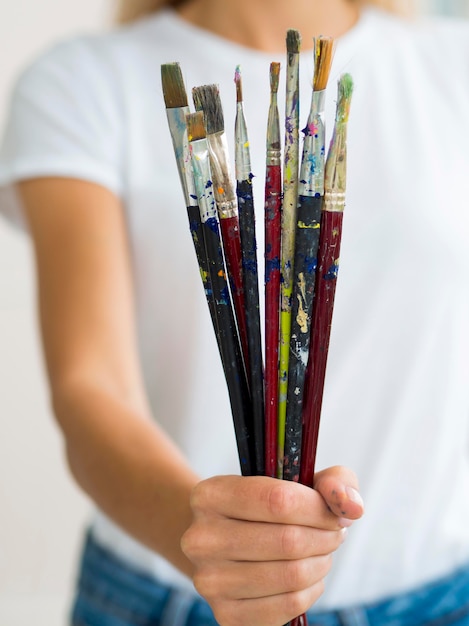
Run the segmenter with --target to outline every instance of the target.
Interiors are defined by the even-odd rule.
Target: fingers
[[[345,538],[345,530],[335,531],[316,529],[305,526],[248,522],[223,518],[215,519],[202,517],[197,519],[184,536],[181,544],[184,552],[193,563],[198,563],[208,559],[249,562],[250,561],[282,561],[302,559],[314,556],[326,555],[337,550]]]
[[[194,578],[194,584],[198,592],[210,602],[222,597],[225,601],[262,598],[303,591],[318,583],[329,573],[332,562],[332,555],[325,555],[294,561],[279,561],[267,563],[231,563],[221,572],[219,568],[209,565],[197,572]]]
[[[360,518],[364,512],[364,506],[363,501],[358,491],[358,481],[356,476],[350,469],[340,466],[336,466],[315,474],[314,488],[324,499],[331,511],[340,518],[345,518],[349,520],[355,520]]]
[[[299,591],[261,598],[220,602],[216,601],[212,602],[212,607],[217,622],[226,626],[244,626],[248,624],[256,624],[256,626],[281,626],[289,622],[296,617],[304,613],[318,600],[324,589],[324,584],[322,580],[312,586]]]
[[[329,509],[323,497],[316,491],[294,482],[282,481],[267,477],[259,477],[219,476],[203,481],[197,485],[192,494],[191,505],[195,515],[200,514],[205,515],[209,514],[255,522],[302,525],[327,530],[338,530],[340,526],[336,516]]]
[[[192,524],[182,539],[182,549],[195,568],[194,583],[200,594],[207,598],[214,611],[217,621],[225,626],[234,626],[254,623],[258,626],[284,624],[305,611],[317,600],[323,589],[323,580],[331,566],[333,552],[339,547],[346,535],[345,527],[363,514],[363,504],[357,490],[358,484],[355,475],[345,468],[335,467],[316,474],[315,490],[296,483],[264,477],[219,476],[200,482],[192,492],[191,504],[194,515]]]

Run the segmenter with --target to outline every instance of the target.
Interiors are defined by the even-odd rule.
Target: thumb
[[[339,517],[349,520],[355,520],[360,518],[364,512],[364,506],[363,501],[358,491],[358,479],[353,471],[343,466],[335,466],[324,470],[315,474],[314,483],[314,489],[319,492],[332,512]]]

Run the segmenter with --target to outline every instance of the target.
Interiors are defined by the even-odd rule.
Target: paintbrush
[[[299,56],[301,41],[300,33],[295,30],[288,30],[286,39],[287,49],[286,106],[285,115],[285,135],[283,197],[281,245],[281,297],[280,342],[279,389],[278,442],[278,476],[282,477],[287,396],[289,355],[291,324],[291,301],[293,281],[294,248],[296,217],[296,210],[298,194],[299,136]]]
[[[245,302],[245,309],[248,338],[249,362],[248,377],[251,394],[253,418],[253,432],[256,456],[256,468],[259,475],[264,475],[265,457],[264,439],[265,435],[263,368],[259,297],[257,253],[253,191],[249,144],[246,124],[243,107],[241,68],[237,66],[235,74],[236,93],[235,146],[236,192],[238,201],[239,221]]]
[[[209,309],[216,336],[218,337],[218,330],[216,324],[215,304],[213,299],[212,286],[207,263],[203,233],[200,214],[192,170],[190,163],[189,146],[187,136],[186,115],[190,113],[187,97],[181,70],[179,63],[171,63],[161,65],[162,85],[169,127],[188,215],[190,230]]]
[[[324,193],[325,140],[324,108],[326,91],[333,55],[333,39],[326,37],[321,37],[315,40],[315,65],[311,106],[304,134],[303,152],[300,173],[295,243],[294,276],[292,303],[292,317],[288,379],[287,408],[285,434],[285,446],[283,464],[283,479],[298,481],[300,472],[302,428],[302,413],[305,376],[309,350],[311,323],[321,216]]]
[[[265,213],[265,375],[265,474],[274,478],[277,474],[277,442],[279,355],[279,332],[280,272],[281,218],[282,194],[280,125],[277,98],[280,68],[280,63],[270,63],[270,87],[271,93],[267,127],[266,150]]]
[[[214,195],[217,207],[229,279],[232,289],[233,299],[241,344],[246,370],[249,371],[249,352],[242,270],[241,245],[240,239],[238,209],[235,189],[231,177],[227,143],[224,128],[224,119],[221,101],[217,85],[206,85],[192,89],[194,104],[197,111],[203,111],[206,125],[206,132],[210,154],[210,161],[213,180]]]
[[[318,259],[318,270],[315,299],[313,307],[313,317],[303,416],[304,424],[300,483],[313,487],[315,460],[329,344],[339,261],[343,215],[345,204],[347,140],[347,129],[354,82],[349,74],[343,74],[338,83],[338,99],[335,125],[326,164],[325,181],[325,194],[321,220],[321,229]]]
[[[210,166],[209,151],[202,112],[187,115],[187,128],[196,192],[199,204],[209,271],[211,279],[217,320],[218,338],[230,401],[242,474],[251,475],[255,473],[255,461],[250,436],[252,421],[249,394],[240,351],[228,284],[225,271],[219,225],[214,197]]]

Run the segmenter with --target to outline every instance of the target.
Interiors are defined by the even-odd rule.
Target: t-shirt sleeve
[[[0,211],[17,223],[22,223],[21,209],[14,187],[14,182],[31,178],[50,176],[71,177],[101,184],[118,195],[122,194],[123,180],[121,163],[123,128],[117,76],[105,50],[93,38],[83,38],[59,45],[43,55],[20,76],[13,91],[3,136],[0,146]]]

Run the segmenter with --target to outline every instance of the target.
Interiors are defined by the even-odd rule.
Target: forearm
[[[93,385],[75,385],[54,394],[54,409],[65,437],[69,465],[76,480],[104,512],[135,538],[163,556],[184,573],[192,576],[192,566],[180,549],[180,539],[192,520],[189,504],[190,492],[199,479],[190,469],[179,451],[161,430],[149,419],[144,410],[120,400],[114,394]]]

